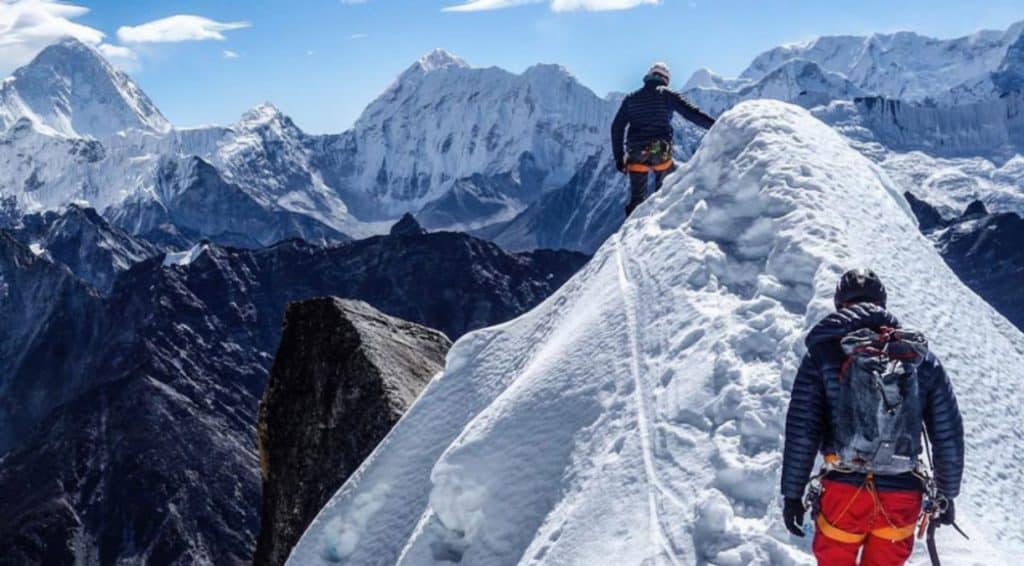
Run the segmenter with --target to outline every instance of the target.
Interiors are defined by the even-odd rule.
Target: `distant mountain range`
[[[558,65],[537,65],[518,75],[496,68],[475,68],[443,50],[432,51],[403,72],[363,113],[352,129],[337,135],[308,135],[269,103],[252,108],[235,125],[174,129],[140,88],[88,46],[70,38],[49,47],[4,82],[0,94],[0,186],[7,216],[58,209],[74,202],[94,207],[113,223],[149,240],[186,245],[203,238],[223,244],[256,247],[295,237],[325,244],[381,233],[402,214],[412,211],[428,229],[471,230],[512,250],[559,247],[591,252],[621,224],[625,182],[610,166],[608,127],[619,97],[600,98]],[[724,79],[707,70],[698,71],[683,87],[684,94],[715,115],[744,99],[774,98],[818,109],[819,116],[859,141],[881,144],[884,153],[922,150],[934,156],[1011,159],[1024,144],[1023,100],[1019,92],[1024,58],[1023,22],[1000,32],[985,32],[946,41],[907,33],[827,37],[762,53],[737,79]],[[702,132],[681,123],[676,139],[680,160],[691,154]]]
[[[452,337],[513,318],[544,300],[587,260],[581,253],[541,251],[512,255],[491,243],[458,233],[423,233],[408,221],[396,233],[325,248],[292,239],[258,251],[201,243],[183,252],[157,254],[125,268],[124,261],[153,251],[89,210],[71,207],[62,217],[46,215],[18,234],[0,230],[0,454],[0,563],[33,564],[109,563],[242,564],[251,561],[259,515],[259,482],[255,439],[256,409],[278,344],[285,307],[291,301],[327,295],[361,299],[390,314],[442,330]],[[41,236],[49,251],[21,242]],[[65,265],[56,258],[82,258]]]
[[[132,80],[105,61],[97,51],[71,38],[44,49],[34,60],[7,79],[0,94],[0,190],[22,213],[53,210],[75,202],[89,205],[132,234],[159,239],[169,232],[193,241],[200,237],[231,245],[267,245],[293,236],[329,244],[381,232],[403,213],[414,212],[429,229],[478,229],[509,221],[543,196],[569,185],[587,161],[603,150],[614,105],[583,87],[561,67],[540,64],[518,76],[496,68],[473,69],[445,51],[433,51],[410,67],[368,107],[353,129],[338,135],[307,135],[270,104],[258,105],[233,126],[174,129]],[[543,247],[526,237],[519,249]]]

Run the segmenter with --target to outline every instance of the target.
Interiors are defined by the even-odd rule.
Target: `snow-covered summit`
[[[274,122],[279,121],[285,118],[284,114],[273,104],[269,101],[265,101],[246,111],[242,116],[237,125],[242,128],[247,127],[259,126]]]
[[[419,215],[427,226],[437,226],[437,217],[471,220],[461,228],[509,219],[544,192],[568,183],[583,162],[607,144],[605,131],[615,109],[580,83],[560,65],[536,65],[518,75],[499,68],[472,68],[440,51],[427,56],[430,65],[415,64],[365,109],[350,133],[357,154],[352,158],[353,178],[346,181],[353,187],[363,187],[380,211],[391,216],[427,207],[439,213]]]
[[[124,130],[139,130],[147,132],[166,133],[171,126],[142,90],[126,75],[112,66],[93,48],[76,39],[66,38],[45,48],[27,65],[18,69],[0,86],[0,127],[8,127],[21,118],[27,118],[36,125],[66,136],[87,136],[103,138]]]
[[[1024,549],[1024,537],[1015,520],[1024,498],[1013,475],[1004,473],[1005,455],[1024,451],[1018,428],[1024,396],[1024,336],[959,281],[918,229],[907,204],[891,180],[841,136],[798,107],[771,101],[744,102],[722,116],[694,157],[609,240],[581,272],[542,305],[514,321],[465,336],[451,349],[444,374],[431,383],[403,420],[318,516],[290,557],[290,564],[427,564],[447,561],[478,565],[537,564],[810,564],[809,541],[791,538],[781,524],[778,493],[784,414],[806,331],[830,309],[835,278],[850,265],[870,265],[882,274],[891,290],[891,307],[907,325],[927,330],[934,351],[944,360],[959,397],[968,437],[968,474],[958,506],[958,520],[973,537],[968,543],[944,528],[938,534],[944,561],[951,564],[1010,564]],[[925,561],[920,547],[914,565]]]
[[[451,67],[460,68],[469,68],[469,64],[461,58],[441,48],[437,48],[422,56],[406,72],[418,71],[423,73],[427,73]]]

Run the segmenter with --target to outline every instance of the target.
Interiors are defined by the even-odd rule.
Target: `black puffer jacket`
[[[862,328],[899,327],[898,320],[882,308],[866,302],[829,315],[811,330],[806,340],[808,351],[801,364],[794,384],[786,422],[784,458],[782,473],[782,493],[787,497],[798,498],[802,497],[817,455],[835,452],[831,439],[839,392],[839,373],[846,358],[839,341],[848,333]],[[962,420],[951,384],[941,364],[930,352],[917,371],[922,402],[924,424],[932,444],[936,480],[939,490],[951,499],[959,494],[964,462],[964,444]],[[876,476],[875,483],[879,490],[920,489],[920,482],[909,473],[893,476]],[[860,485],[865,478],[862,474],[834,474],[828,478]]]
[[[611,132],[613,153],[617,163],[622,161],[627,145],[631,150],[645,147],[656,141],[671,141],[673,136],[671,121],[675,112],[697,125],[706,129],[714,125],[714,119],[706,115],[685,99],[682,95],[655,81],[647,81],[642,88],[626,96],[612,124]],[[628,139],[626,130],[628,125]]]

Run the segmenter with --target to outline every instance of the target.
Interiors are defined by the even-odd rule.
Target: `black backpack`
[[[909,330],[883,328],[879,331],[863,329],[848,334],[840,341],[844,352],[848,357],[839,376],[840,386],[838,413],[834,433],[835,448],[840,466],[860,472],[888,475],[910,472],[916,468],[921,450],[922,425],[922,403],[916,371],[928,353],[928,343],[921,333]]]

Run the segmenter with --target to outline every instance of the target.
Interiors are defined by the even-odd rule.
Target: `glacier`
[[[778,491],[784,414],[806,331],[832,308],[831,293],[840,272],[853,265],[871,265],[890,286],[891,308],[907,325],[924,330],[949,372],[962,406],[967,434],[967,471],[957,515],[971,541],[940,528],[937,542],[946,564],[1010,564],[1024,551],[1024,533],[1015,525],[1024,497],[1005,457],[1024,450],[1021,407],[1024,400],[1024,335],[962,284],[919,230],[900,189],[881,168],[852,147],[848,140],[801,108],[775,101],[743,102],[724,114],[693,157],[610,238],[583,270],[537,308],[511,322],[465,335],[451,350],[445,367],[398,425],[320,513],[290,557],[289,564],[722,564],[810,564],[809,539],[790,538],[782,525]],[[911,564],[927,563],[921,543]]]
[[[753,82],[764,77],[786,62],[801,59],[816,63],[826,70],[843,75],[861,89],[887,98],[914,101],[948,98],[950,92],[984,80],[1001,65],[1010,48],[1021,38],[1024,22],[1019,22],[1004,30],[983,30],[966,36],[950,39],[938,39],[906,31],[872,34],[868,36],[824,36],[809,41],[780,46],[757,56],[739,78]],[[986,97],[990,92],[978,92]],[[972,99],[959,98],[966,102]]]

